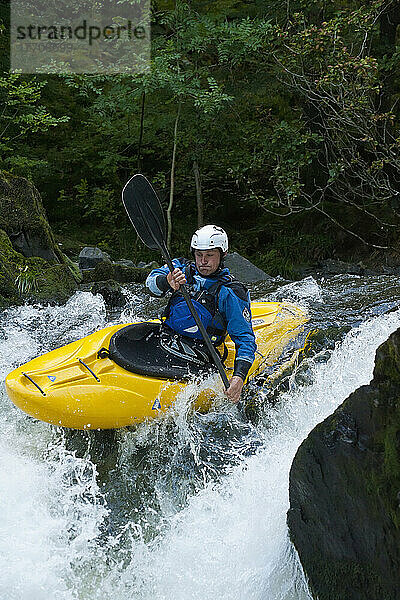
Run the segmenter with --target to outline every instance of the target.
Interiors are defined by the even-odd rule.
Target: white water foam
[[[304,302],[308,303],[310,301],[317,302],[322,304],[324,302],[322,289],[316,280],[311,276],[309,276],[300,281],[294,281],[280,287],[277,291],[272,294],[270,294],[266,300],[280,301],[285,300],[293,302]]]
[[[0,389],[0,555],[1,559],[0,580],[0,599],[5,600],[72,600],[77,597],[69,581],[74,563],[87,557],[89,544],[95,544],[99,534],[99,528],[106,513],[97,485],[94,468],[89,461],[83,461],[66,451],[59,434],[50,426],[33,420],[14,407],[6,395],[4,387],[5,376],[11,369],[36,355],[48,345],[55,345],[55,331],[61,343],[66,343],[87,334],[104,322],[105,311],[103,299],[87,293],[76,293],[65,306],[28,305],[9,309],[2,314],[0,342],[0,377],[2,381]]]
[[[262,433],[263,445],[255,455],[247,458],[218,483],[210,483],[200,492],[190,498],[186,508],[169,516],[164,532],[150,542],[145,542],[139,528],[133,523],[127,523],[127,551],[120,559],[111,552],[118,540],[110,536],[102,539],[101,530],[107,514],[91,463],[66,451],[53,428],[22,418],[17,420],[3,412],[0,421],[2,435],[0,439],[0,501],[2,518],[0,528],[0,553],[3,565],[0,574],[0,599],[8,600],[103,600],[108,597],[117,600],[215,600],[305,600],[309,595],[295,554],[288,540],[286,521],[289,470],[297,448],[315,425],[329,415],[356,388],[369,382],[373,369],[375,350],[400,324],[400,310],[371,320],[350,332],[325,364],[315,360],[310,362],[310,384],[299,386],[294,378],[291,390],[282,396],[279,405],[269,413],[270,427]],[[180,431],[183,436],[185,424],[180,424]]]
[[[65,305],[60,306],[26,305],[9,309],[3,313],[0,325],[0,376],[2,380],[14,366],[18,366],[41,353],[76,340],[105,325],[105,307],[103,298],[99,295],[95,296],[87,292],[76,292]]]
[[[40,426],[29,434],[29,429],[13,431],[9,423],[3,423],[0,445],[0,512],[1,516],[0,535],[0,555],[2,559],[2,567],[0,571],[0,599],[5,600],[73,600],[76,596],[70,582],[78,561],[83,564],[88,554],[94,555],[102,523],[107,514],[96,480],[96,472],[90,462],[77,458],[66,450],[59,440],[52,439],[52,429],[42,426],[43,437],[40,437]]]
[[[271,427],[265,432],[263,449],[246,460],[219,484],[211,484],[191,498],[188,507],[170,518],[168,532],[161,538],[147,545],[137,536],[132,538],[131,561],[122,568],[112,569],[97,592],[96,599],[107,597],[112,592],[118,600],[133,598],[160,600],[211,600],[217,598],[224,600],[304,600],[310,597],[295,553],[288,539],[286,516],[288,508],[288,482],[290,467],[298,447],[314,426],[332,413],[353,390],[370,381],[373,369],[375,350],[400,324],[400,310],[370,321],[351,331],[333,353],[328,362],[321,364],[316,360],[311,363],[312,385],[295,387],[285,394],[277,408],[271,412]]]

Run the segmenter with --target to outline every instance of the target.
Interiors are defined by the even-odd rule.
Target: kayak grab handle
[[[28,375],[24,372],[22,372],[22,376],[23,375],[39,390],[43,396],[46,396],[46,394],[38,384]]]
[[[92,375],[96,380],[98,382],[100,382],[100,380],[97,376],[90,368],[86,363],[79,358],[78,359],[79,363],[83,365]]]

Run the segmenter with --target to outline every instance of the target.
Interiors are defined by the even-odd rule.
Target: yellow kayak
[[[35,418],[59,426],[76,429],[113,429],[136,424],[166,412],[193,376],[210,373],[212,369],[196,345],[188,345],[178,336],[169,336],[168,340],[159,334],[159,326],[154,320],[140,323],[114,325],[34,359],[11,372],[6,379],[6,390],[13,403],[23,411]],[[285,302],[251,302],[252,322],[257,344],[256,358],[248,375],[249,380],[274,365],[285,350],[301,334],[308,319],[305,311],[293,304]],[[225,341],[225,346],[218,349],[222,357],[228,378],[232,375],[235,353],[234,344],[228,337]],[[196,401],[196,408],[207,410],[215,393],[211,387],[215,387],[215,379],[209,390],[200,393]]]

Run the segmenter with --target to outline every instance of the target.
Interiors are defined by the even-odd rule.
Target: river
[[[33,357],[81,337],[114,322],[129,322],[135,318],[154,316],[160,302],[149,298],[138,284],[126,287],[127,304],[122,310],[107,311],[102,297],[79,291],[63,307],[25,306],[0,311],[0,528],[0,599],[5,600],[222,600],[305,600],[310,597],[297,556],[289,540],[286,522],[289,471],[295,452],[312,428],[335,410],[352,391],[371,380],[375,351],[400,324],[400,277],[386,276],[364,278],[344,275],[318,281],[310,277],[294,283],[279,279],[253,287],[252,299],[289,300],[308,308],[313,336],[308,354],[279,386],[271,404],[263,387],[250,390],[261,407],[253,419],[220,398],[209,414],[192,413],[189,400],[191,389],[177,399],[176,408],[167,418],[116,432],[69,432],[31,419],[12,405],[5,394],[4,379],[10,370]]]

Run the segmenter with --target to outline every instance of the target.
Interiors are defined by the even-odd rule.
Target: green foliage
[[[398,214],[387,204],[388,196],[397,195],[397,179],[400,172],[400,162],[396,151],[399,120],[393,109],[385,109],[386,102],[378,101],[378,95],[383,96],[383,79],[379,58],[369,53],[378,33],[377,24],[385,11],[390,9],[390,4],[379,0],[360,7],[349,6],[334,14],[329,20],[318,23],[308,23],[304,12],[295,13],[287,24],[276,29],[277,42],[276,55],[280,63],[285,65],[285,78],[313,119],[310,131],[318,134],[319,143],[308,165],[319,165],[319,172],[313,183],[305,178],[304,164],[295,157],[294,161],[299,167],[299,175],[296,202],[293,206],[293,186],[284,182],[279,197],[285,211],[317,210],[340,226],[341,222],[331,204],[350,205],[369,222],[368,229],[373,233],[369,241],[379,246],[387,244],[390,237],[390,227],[396,227]],[[360,238],[360,228],[356,226],[354,234]],[[347,228],[342,219],[343,229]]]
[[[0,147],[2,159],[0,166],[16,173],[26,174],[26,171],[30,172],[36,166],[44,163],[44,161],[21,155],[21,144],[27,143],[36,135],[69,120],[66,116],[56,117],[52,116],[46,107],[40,103],[43,89],[46,85],[46,81],[33,77],[27,77],[14,73],[1,73],[0,78],[0,102],[2,106],[0,117]]]
[[[273,248],[266,253],[259,256],[257,263],[258,266],[267,273],[272,276],[281,276],[288,279],[294,278],[295,273],[294,264],[292,259],[280,253],[277,249]]]
[[[290,279],[296,278],[296,266],[317,262],[331,256],[334,244],[332,239],[325,234],[321,234],[315,233],[311,234],[294,232],[288,233],[278,232],[274,232],[271,237],[270,241],[267,245],[267,251],[262,247],[260,243],[257,247],[257,251],[247,252],[250,257],[253,257],[255,264],[272,276],[281,276]],[[243,250],[246,246],[245,242],[237,246]]]
[[[346,231],[346,238],[382,246],[394,244],[400,212],[398,196],[400,134],[399,129],[400,51],[382,28],[382,19],[393,3],[378,0],[363,4],[355,0],[315,0],[263,1],[206,0],[182,1],[156,0],[152,6],[152,55],[150,72],[136,75],[81,75],[33,77],[4,73],[0,81],[0,99],[6,109],[0,119],[0,142],[4,165],[13,172],[31,176],[43,194],[49,218],[67,231],[79,225],[87,243],[93,243],[121,256],[136,257],[147,253],[130,233],[120,206],[120,190],[132,173],[142,170],[155,184],[165,206],[168,202],[175,120],[179,109],[175,179],[173,248],[186,254],[188,230],[196,226],[196,190],[192,164],[199,164],[206,220],[220,222],[231,234],[256,227],[260,221],[270,245],[260,252],[269,271],[290,274],[298,256],[309,260],[332,250],[338,229]],[[308,222],[318,224],[313,253],[292,242],[301,232],[308,234]],[[293,251],[286,250],[269,230],[278,223],[288,249],[297,246]],[[248,257],[260,251],[261,244],[248,249],[242,240]],[[325,235],[325,246],[318,241],[318,235]],[[390,22],[398,17],[390,12]]]
[[[61,190],[58,198],[59,212],[61,219],[78,212],[83,223],[99,223],[106,224],[111,227],[115,227],[121,216],[121,209],[119,199],[114,191],[107,186],[103,188],[96,187],[92,189],[87,180],[84,178],[74,187],[71,195],[67,194],[65,190]]]
[[[37,292],[39,288],[39,282],[37,278],[37,274],[33,272],[28,270],[28,264],[22,269],[21,269],[15,280],[16,285],[19,293],[22,296],[28,295],[32,292]]]
[[[307,562],[306,567],[312,581],[309,583],[314,597],[320,600],[336,600],[343,598],[344,582],[347,589],[356,591],[361,590],[368,590],[370,600],[376,600],[390,597],[390,592],[387,592],[387,582],[383,580],[379,572],[376,572],[376,568],[374,564],[370,563],[365,563],[361,564],[355,560],[345,559],[339,560],[335,558],[327,561],[325,557],[321,558],[321,553],[313,549],[307,557]],[[352,598],[356,597],[352,592]]]

